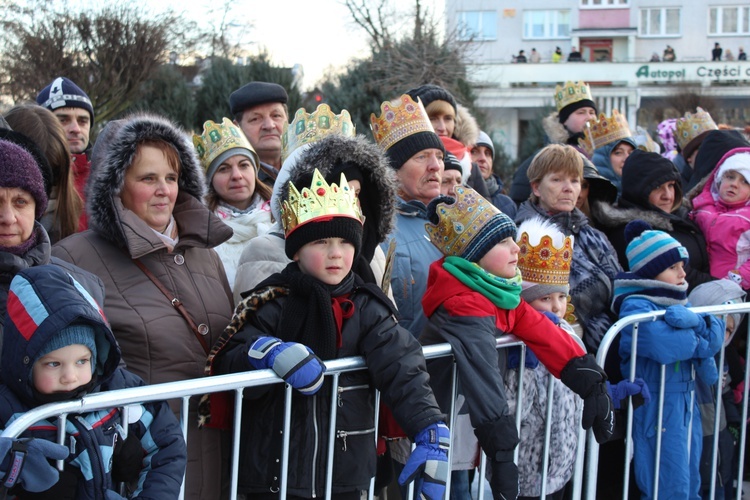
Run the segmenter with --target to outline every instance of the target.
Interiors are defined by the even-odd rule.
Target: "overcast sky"
[[[367,34],[352,22],[351,16],[341,0],[235,0],[232,5],[232,18],[238,26],[233,32],[252,54],[265,48],[276,65],[291,66],[301,64],[304,70],[303,90],[310,90],[321,78],[330,67],[339,68],[355,57],[361,57],[367,55]],[[183,12],[185,16],[202,23],[211,18],[218,27],[224,2],[220,0],[151,0],[152,8],[171,8],[177,12]],[[443,0],[427,0],[422,2],[434,10],[439,3],[442,14]],[[401,0],[395,5],[404,6],[412,2]],[[216,13],[209,13],[213,7]]]

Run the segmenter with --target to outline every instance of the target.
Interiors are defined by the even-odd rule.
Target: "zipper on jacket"
[[[347,386],[345,387],[339,386],[337,390],[338,395],[337,396],[337,403],[338,407],[343,407],[343,401],[342,397],[344,392],[354,390],[369,389],[369,384],[362,384],[360,385]]]
[[[312,482],[312,498],[316,498],[316,466],[318,451],[319,443],[318,432],[317,409],[317,395],[313,395],[313,421],[314,439],[314,443],[312,463],[312,474],[311,478]]]
[[[342,451],[347,452],[347,444],[346,440],[348,436],[355,436],[369,434],[374,433],[376,429],[372,428],[370,429],[355,431],[348,431],[340,430],[336,431],[336,436],[343,441]]]

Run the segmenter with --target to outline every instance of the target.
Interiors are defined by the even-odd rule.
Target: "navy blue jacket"
[[[92,382],[73,392],[54,396],[58,400],[67,400],[81,397],[88,393],[108,391],[145,385],[140,378],[119,367],[120,351],[101,308],[86,290],[67,270],[55,265],[41,265],[20,271],[12,281],[8,298],[3,348],[0,393],[0,427],[5,427],[25,412],[50,401],[50,397],[38,393],[33,385],[32,368],[42,348],[61,329],[73,323],[88,323],[95,329],[97,355]],[[70,415],[67,421],[64,443],[71,451],[60,481],[42,498],[103,499],[107,490],[114,490],[113,470],[120,480],[130,480],[134,486],[130,498],[149,499],[177,498],[183,478],[186,464],[185,443],[176,418],[164,402],[129,406],[128,422],[123,421],[121,412],[117,409]],[[39,421],[21,436],[56,441],[57,420]],[[11,494],[24,498],[25,492],[12,490]],[[123,440],[125,426],[128,430],[128,440]],[[70,477],[78,477],[71,484]]]

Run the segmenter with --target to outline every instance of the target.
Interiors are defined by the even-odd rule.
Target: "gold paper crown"
[[[282,161],[286,160],[293,151],[305,144],[316,142],[328,134],[339,134],[346,137],[355,137],[355,127],[347,110],[343,110],[339,115],[334,114],[328,104],[320,104],[313,113],[307,113],[304,108],[298,109],[291,124],[285,124],[282,136]]]
[[[589,157],[591,157],[596,149],[600,148],[606,145],[632,136],[628,123],[624,115],[621,115],[617,109],[613,109],[611,117],[607,117],[604,113],[600,113],[598,119],[590,119],[586,124],[584,131],[584,138],[579,140],[579,144],[586,149]]]
[[[517,267],[521,270],[523,280],[537,284],[559,286],[565,286],[569,284],[569,276],[573,253],[573,241],[571,237],[565,237],[560,247],[554,245],[553,238],[549,235],[544,234],[536,245],[532,244],[532,240],[537,240],[524,231],[520,236],[517,242],[520,248]]]
[[[193,134],[193,143],[196,149],[204,171],[208,172],[211,164],[216,158],[226,151],[236,148],[242,148],[250,151],[255,162],[256,169],[259,164],[259,157],[243,132],[233,123],[228,118],[224,117],[220,125],[210,120],[203,123],[203,135]]]
[[[502,212],[471,188],[461,187],[455,187],[455,203],[451,204],[441,203],[436,207],[436,214],[439,220],[437,225],[429,223],[424,225],[432,243],[445,255],[462,256],[469,245],[483,227],[497,214]]]
[[[321,217],[329,217],[334,216],[355,218],[363,224],[364,220],[358,200],[354,192],[349,186],[344,173],[341,174],[339,185],[333,184],[329,185],[319,171],[315,168],[310,188],[304,187],[300,193],[290,181],[288,199],[282,202],[281,211],[282,224],[287,236],[300,226]]]
[[[684,117],[677,120],[676,125],[676,138],[681,150],[684,150],[688,143],[704,132],[718,129],[716,124],[708,112],[698,107],[695,114],[686,112]]]
[[[379,117],[372,113],[370,119],[372,132],[375,140],[382,149],[387,151],[392,146],[406,137],[421,132],[434,132],[433,128],[425,109],[420,99],[416,102],[408,95],[404,94],[398,99],[383,102],[380,107],[381,113]]]
[[[566,81],[563,86],[557,85],[555,89],[555,101],[558,113],[563,108],[571,104],[587,99],[593,101],[589,86],[583,81],[576,82]]]

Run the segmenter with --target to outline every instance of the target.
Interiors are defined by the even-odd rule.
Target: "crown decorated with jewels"
[[[288,198],[281,203],[281,221],[287,236],[300,226],[320,218],[343,217],[355,218],[363,224],[364,220],[358,200],[353,189],[351,189],[344,174],[341,175],[339,184],[328,184],[319,170],[315,169],[310,187],[305,187],[300,191],[290,182]]]
[[[259,160],[257,154],[243,132],[231,121],[225,116],[220,124],[209,120],[203,123],[203,132],[201,135],[193,134],[193,142],[204,170],[208,171],[213,161],[223,153],[236,148],[248,149],[251,153],[257,167]]]
[[[595,150],[609,144],[632,136],[627,120],[624,115],[621,115],[617,109],[613,109],[612,114],[609,118],[604,113],[600,113],[598,119],[590,119],[586,124],[584,131],[584,138],[579,140],[579,144],[585,149],[590,159]]]
[[[386,151],[392,146],[403,139],[414,134],[422,132],[435,132],[420,98],[416,103],[409,95],[404,94],[400,98],[382,103],[380,109],[381,113],[379,117],[372,113],[370,119],[372,133],[377,144]]]
[[[282,136],[282,161],[286,160],[296,149],[306,144],[315,142],[329,134],[337,134],[347,137],[355,137],[355,127],[347,110],[343,110],[339,115],[335,114],[327,104],[320,104],[314,112],[308,114],[304,108],[297,109],[291,124],[285,124]]]
[[[517,265],[521,272],[524,280],[536,284],[559,286],[565,286],[569,284],[569,276],[573,255],[573,236],[565,236],[555,227],[548,223],[536,224],[529,224],[523,223],[519,229],[520,236],[517,241],[519,252]]]
[[[504,214],[491,203],[472,189],[467,187],[455,187],[455,203],[438,203],[435,208],[436,224],[430,223],[424,225],[432,243],[446,256],[460,256],[474,262],[476,257],[483,255],[498,241],[510,236],[515,237],[516,227],[512,220]],[[480,233],[484,236],[479,238]]]
[[[716,124],[708,112],[699,107],[694,114],[686,112],[684,116],[677,120],[675,128],[676,134],[676,138],[681,150],[684,150],[688,143],[704,132],[718,129]]]
[[[576,102],[583,100],[593,100],[590,88],[585,82],[581,81],[576,82],[566,81],[564,85],[557,85],[555,89],[555,99],[556,107],[558,112],[565,107]]]

